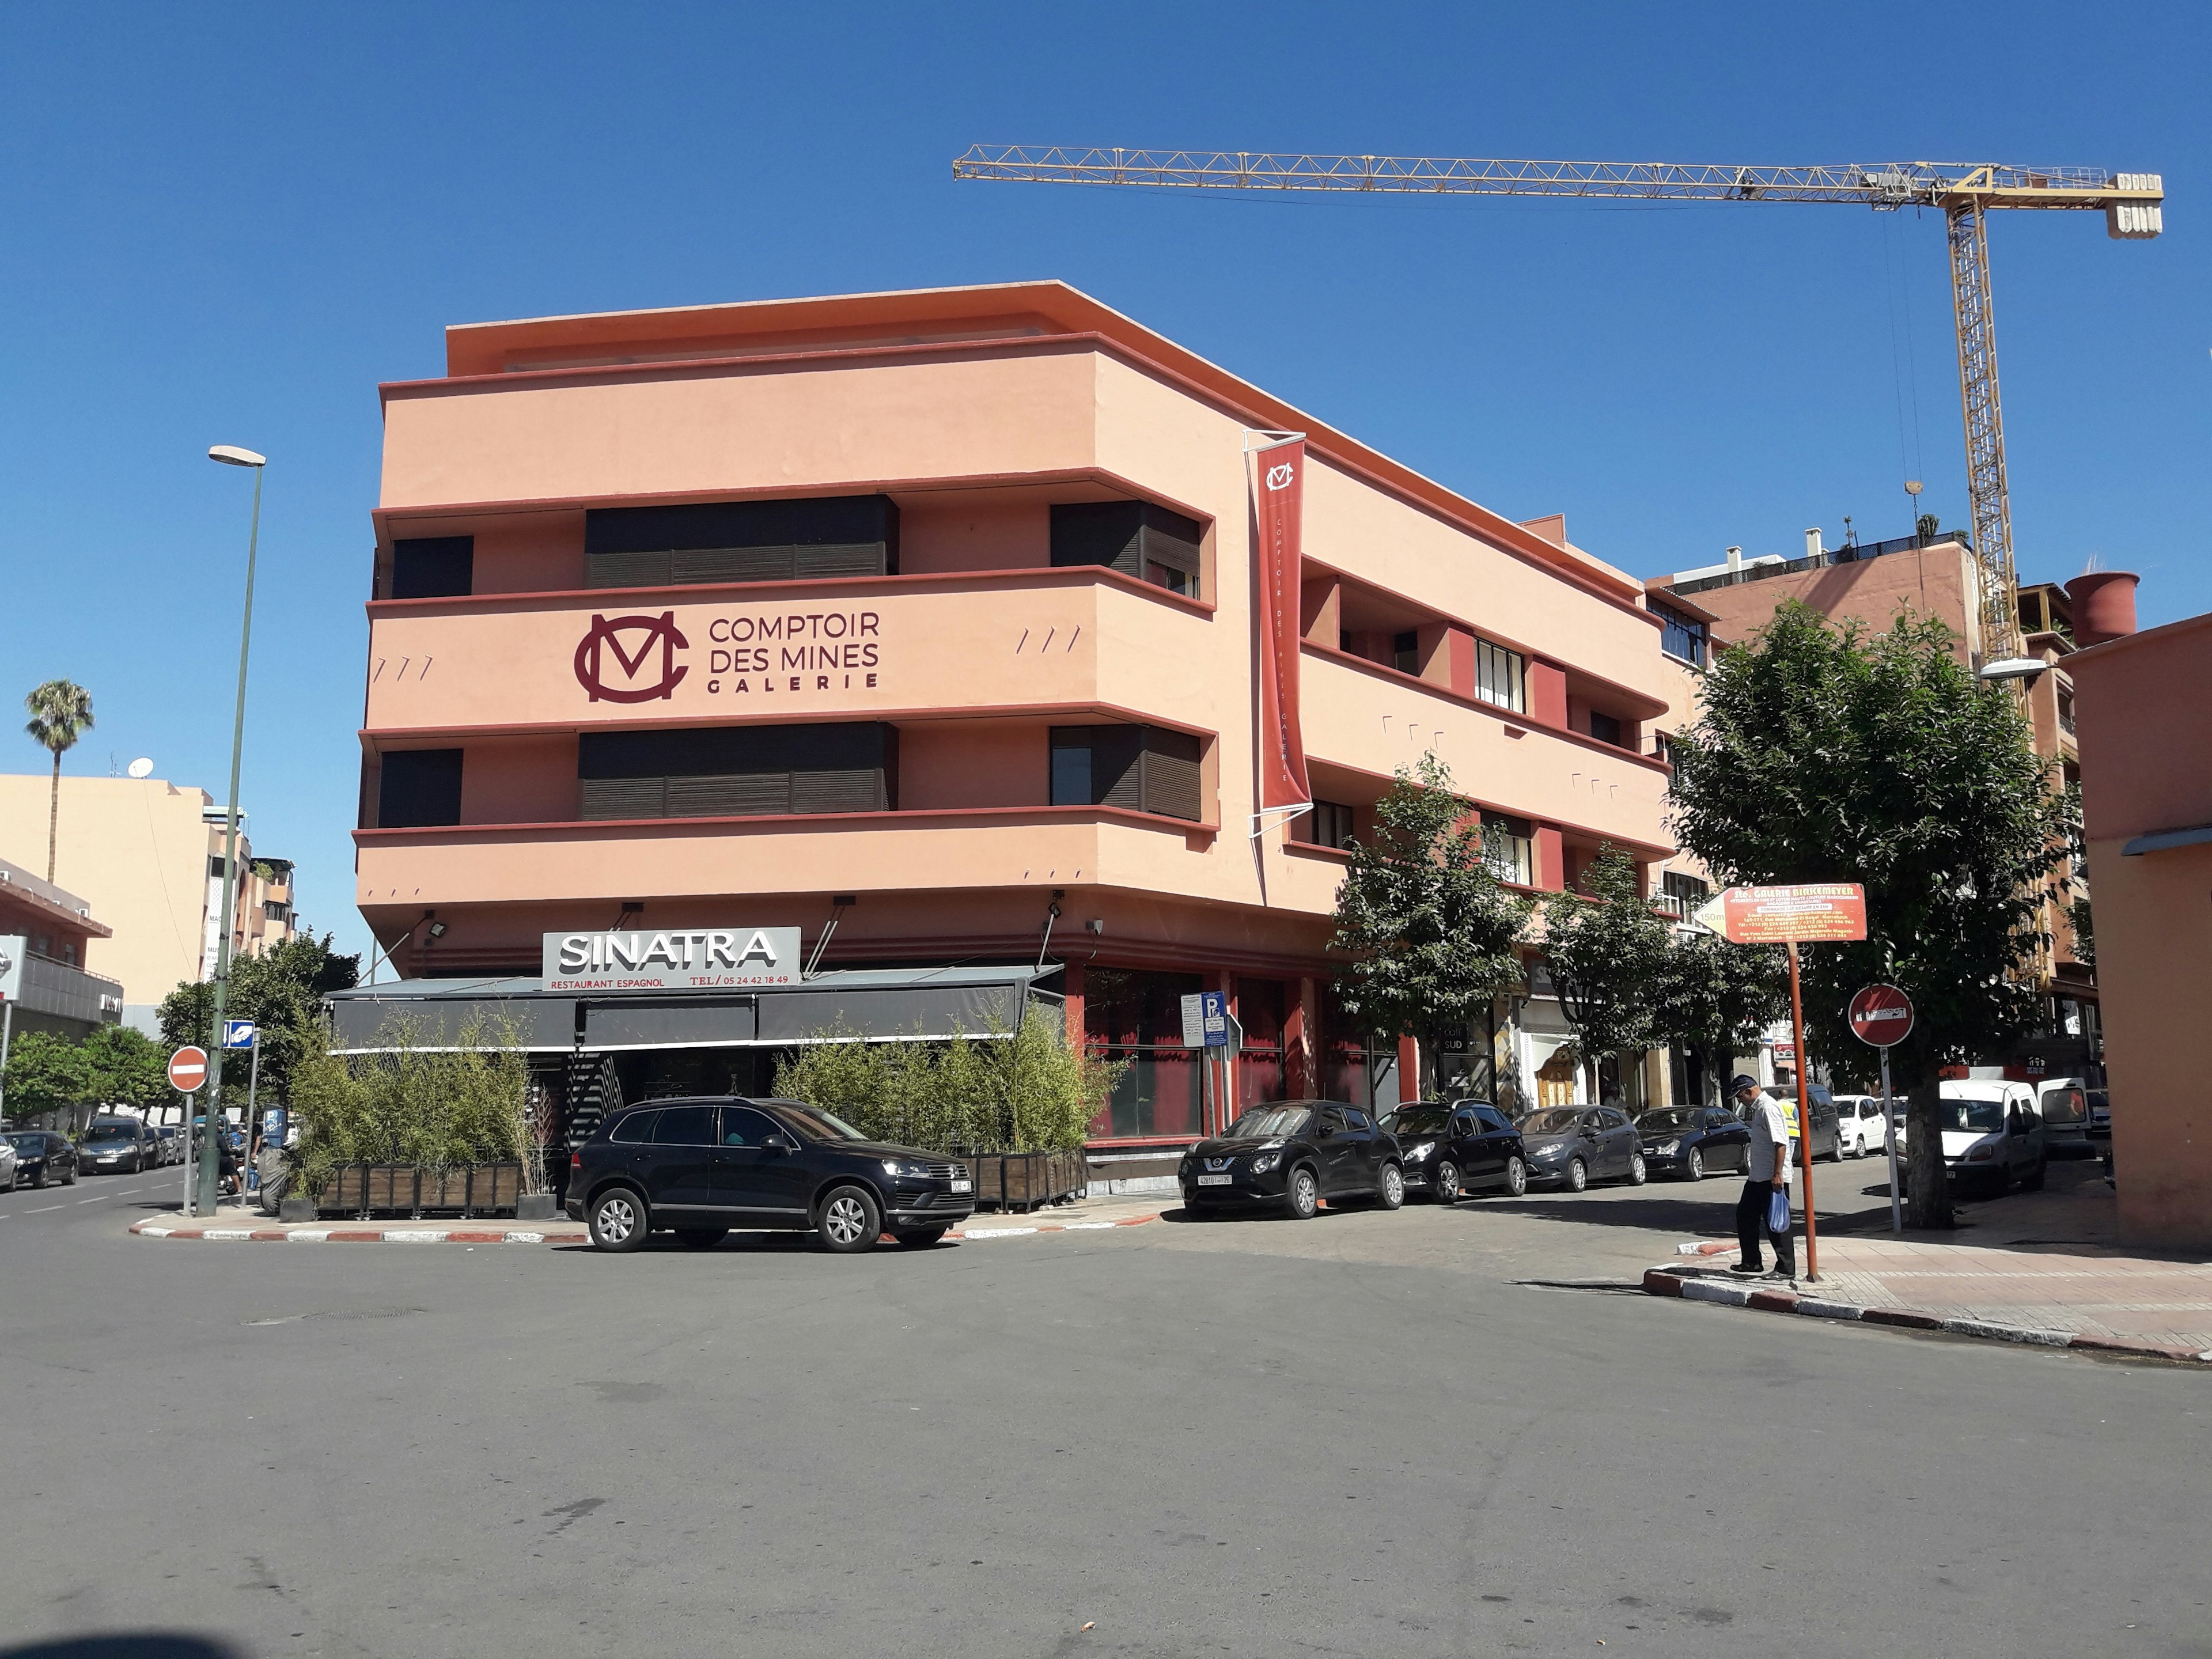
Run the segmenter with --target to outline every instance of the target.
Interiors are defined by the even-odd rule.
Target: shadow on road
[[[198,1636],[158,1631],[144,1631],[118,1634],[64,1638],[0,1649],[0,1659],[247,1659],[243,1650]]]

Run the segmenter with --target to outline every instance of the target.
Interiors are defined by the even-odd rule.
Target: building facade
[[[108,928],[100,948],[101,969],[124,985],[124,1020],[151,1035],[158,1035],[157,1005],[179,984],[205,978],[213,971],[222,913],[226,812],[205,791],[160,780],[64,775],[61,780],[56,865],[57,883],[83,900]],[[279,860],[255,862],[242,814],[232,945],[236,955],[261,954],[293,936],[291,866]],[[46,843],[51,778],[39,775],[0,775],[0,847],[24,859]]]
[[[1608,842],[1651,866],[1670,855],[1654,725],[1680,708],[1680,678],[1637,581],[1569,544],[1556,521],[1511,522],[1444,489],[1066,287],[1048,283],[453,327],[443,378],[389,385],[367,677],[356,898],[379,941],[408,978],[538,975],[544,937],[570,929],[799,928],[821,969],[1056,963],[1071,1025],[1129,1068],[1095,1136],[1126,1146],[1190,1138],[1206,1127],[1196,1064],[1182,1041],[1181,997],[1224,994],[1244,1032],[1224,1108],[1304,1092],[1395,1099],[1421,1069],[1409,1045],[1371,1044],[1331,1007],[1330,915],[1348,851],[1396,769],[1433,750],[1500,835],[1504,875],[1529,890],[1560,890]],[[1530,1090],[1510,1010],[1429,1066],[1480,1091]],[[767,1087],[736,1028],[663,1078]],[[1304,532],[1287,573],[1262,544],[1262,491],[1295,471]],[[1314,810],[1283,811],[1261,780],[1298,747]]]
[[[92,972],[88,963],[94,940],[109,940],[112,930],[93,918],[88,901],[5,860],[0,860],[0,1024],[9,1036],[40,1030],[75,1041],[123,1018],[124,988],[118,981]]]

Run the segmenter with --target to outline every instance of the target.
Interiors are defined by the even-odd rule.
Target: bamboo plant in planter
[[[446,1208],[465,1213],[515,1212],[527,1191],[543,1191],[543,1160],[532,1158],[527,1060],[513,1030],[474,1019],[454,1036],[452,1046],[424,1047],[415,1023],[398,1016],[380,1032],[378,1052],[355,1056],[312,1051],[295,1069],[290,1107],[301,1123],[298,1188],[319,1211],[359,1213]]]

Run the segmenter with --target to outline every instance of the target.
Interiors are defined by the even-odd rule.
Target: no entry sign
[[[1884,1049],[1902,1041],[1910,1034],[1915,1019],[1912,1006],[1905,994],[1894,986],[1875,983],[1856,992],[1849,1005],[1848,1016],[1853,1033],[1863,1042]]]
[[[1744,945],[1863,940],[1868,936],[1864,891],[1859,884],[1814,884],[1729,888],[1698,912],[1698,920],[1732,941]]]
[[[187,1045],[175,1051],[168,1061],[167,1075],[172,1086],[179,1091],[188,1094],[198,1091],[206,1081],[208,1072],[208,1056],[205,1050],[198,1047]]]

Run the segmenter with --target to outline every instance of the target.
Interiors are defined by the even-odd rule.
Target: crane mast
[[[1945,213],[1956,331],[1973,544],[1983,570],[1983,647],[1985,658],[2015,656],[2021,649],[1996,347],[1985,215],[1992,210],[2103,210],[2112,239],[2148,240],[2162,231],[2163,179],[2158,174],[2109,173],[2102,169],[1915,161],[1803,167],[1553,161],[976,145],[953,161],[954,178],[1119,186],[1444,195],[1522,195],[1692,201],[1850,203],[1887,210],[1926,206]]]

